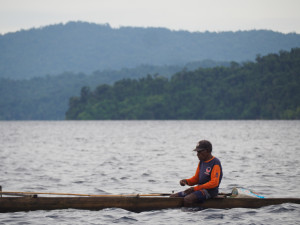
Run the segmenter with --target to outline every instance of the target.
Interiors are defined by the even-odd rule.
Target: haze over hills
[[[142,79],[150,74],[159,77],[169,78],[181,71],[191,71],[200,68],[227,67],[236,67],[237,63],[253,61],[263,55],[273,53],[277,54],[284,50],[289,51],[293,48],[300,47],[300,35],[294,33],[286,34],[265,30],[260,30],[212,33],[213,32],[195,33],[184,31],[173,31],[163,28],[147,28],[123,27],[116,29],[111,28],[108,24],[100,25],[82,22],[70,22],[66,24],[51,25],[37,29],[24,30],[17,32],[0,35],[0,120],[61,120],[65,118],[69,100],[73,96],[78,96],[84,86],[88,86],[92,89],[102,84],[111,84],[125,78]]]
[[[208,59],[216,61],[253,61],[257,55],[264,55],[290,49],[296,47],[300,47],[300,35],[294,33],[286,34],[265,30],[259,30],[232,32],[221,32],[217,33],[209,32],[199,33],[201,32],[174,31],[163,28],[147,28],[125,27],[114,29],[107,24],[102,25],[83,22],[68,22],[70,23],[52,25],[36,29],[24,30],[17,32],[0,35],[0,78],[25,79],[61,74],[67,71],[75,73],[83,72],[89,74],[95,71],[112,70],[118,70],[124,68],[133,68],[144,64],[160,66],[167,65],[182,65],[191,62]]]

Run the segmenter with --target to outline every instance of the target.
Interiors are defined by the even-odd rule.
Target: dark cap
[[[203,141],[199,141],[196,147],[193,151],[195,151],[199,152],[204,150],[208,150],[210,153],[212,150],[212,146],[210,142],[206,140],[201,140]]]

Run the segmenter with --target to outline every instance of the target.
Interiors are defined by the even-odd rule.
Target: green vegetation
[[[118,81],[112,85],[100,85],[93,91],[88,87],[82,87],[80,97],[72,97],[69,102],[69,108],[66,114],[66,119],[84,120],[95,119],[103,120],[108,119],[300,119],[300,49],[296,48],[288,52],[282,51],[278,54],[272,54],[262,57],[258,55],[255,62],[248,62],[241,65],[232,61],[231,67],[200,68],[194,71],[183,71],[175,74],[170,79],[160,76],[149,76],[138,79],[125,79]]]
[[[204,82],[217,70],[224,70],[224,76],[234,68],[239,70],[231,74],[233,76],[242,73],[243,66],[233,63],[231,69],[226,69],[231,61],[241,62],[255,59],[256,54],[264,55],[282,50],[288,51],[292,48],[300,47],[300,35],[295,33],[284,34],[266,30],[260,30],[229,32],[200,32],[174,31],[162,28],[149,28],[123,27],[116,29],[111,28],[108,24],[101,25],[82,22],[71,22],[64,24],[59,24],[38,28],[0,35],[0,120],[60,120],[65,119],[65,113],[68,109],[68,104],[70,97],[79,95],[82,87],[86,86],[90,87],[89,93],[101,84],[111,85],[118,80],[114,86],[106,86],[114,96],[116,91],[112,89],[118,82],[121,86],[124,78],[136,79],[125,81],[130,84],[137,82],[137,86],[142,85],[148,85],[152,82],[165,82],[164,92],[156,95],[149,93],[145,93],[135,99],[127,97],[133,108],[116,109],[120,114],[107,114],[103,118],[158,118],[219,118],[218,112],[190,116],[190,112],[196,105],[181,108],[176,106],[173,113],[167,112],[161,113],[162,108],[152,117],[147,110],[153,108],[152,104],[159,102],[164,105],[175,107],[174,101],[182,99],[181,93],[170,94],[174,84],[181,88],[186,87],[175,83],[179,76],[190,76],[194,75],[203,76]],[[286,107],[285,117],[280,114],[280,118],[294,118],[295,111],[294,107]],[[135,101],[141,100],[144,104],[145,96],[148,96],[146,109]],[[122,107],[112,98],[107,98],[107,101],[113,101],[116,107]],[[187,89],[183,95],[188,95],[192,91]],[[217,88],[218,81],[210,86]],[[180,73],[174,75],[186,67],[187,69]],[[86,112],[87,117],[94,117]],[[75,112],[74,119],[78,116]],[[225,79],[222,75],[219,79]],[[110,108],[104,108],[107,112]],[[218,67],[213,69],[204,68]],[[147,77],[148,73],[153,75]],[[214,99],[212,95],[208,98]]]
[[[177,72],[182,70],[184,67],[190,70],[197,67],[203,67],[220,65],[229,66],[229,63],[205,60],[205,61],[189,63],[184,66],[155,66],[145,65],[132,69],[124,69],[117,71],[97,71],[89,75],[81,73],[77,74],[66,72],[57,76],[50,76],[35,78],[28,80],[22,80],[0,79],[0,120],[63,120],[65,117],[65,113],[68,108],[68,102],[70,97],[80,94],[80,91],[83,86],[89,86],[93,89],[100,84],[112,84],[116,81],[126,78],[139,78],[144,77],[148,74],[163,74],[168,77]]]
[[[162,28],[149,28],[123,27],[116,29],[111,28],[108,24],[103,25],[81,22],[70,22],[66,24],[57,24],[36,29],[24,30],[17,32],[0,35],[0,77],[12,79],[30,79],[36,77],[44,77],[48,75],[55,75],[70,71],[74,73],[81,73],[90,74],[97,70],[120,70],[124,68],[134,68],[143,64],[160,66],[165,65],[183,65],[190,62],[208,59],[216,61],[235,61],[239,62],[253,60],[257,54],[265,55],[271,53],[275,53],[281,50],[289,50],[296,47],[300,47],[300,35],[295,33],[286,34],[265,30],[240,31],[236,32],[200,32],[174,31]]]

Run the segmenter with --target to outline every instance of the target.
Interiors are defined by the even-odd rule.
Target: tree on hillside
[[[66,119],[300,119],[300,48],[288,52],[282,51],[278,54],[270,54],[266,56],[256,56],[256,62],[247,62],[242,65],[232,62],[230,67],[200,68],[194,71],[184,70],[175,74],[169,79],[158,76],[149,76],[137,80],[133,79],[123,79],[110,86],[100,86],[93,92],[84,89],[74,107],[74,99],[70,99],[70,107],[66,114]],[[78,109],[83,110],[74,117]]]

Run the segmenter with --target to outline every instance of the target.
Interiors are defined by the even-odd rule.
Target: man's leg
[[[196,191],[184,197],[184,206],[187,207],[188,207],[195,203],[201,203],[205,201],[206,199],[210,198],[210,196],[208,192],[204,189],[205,190]]]

